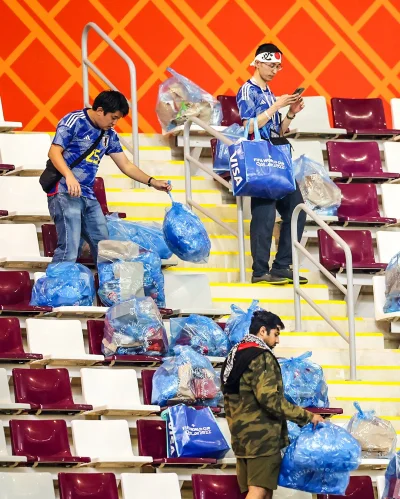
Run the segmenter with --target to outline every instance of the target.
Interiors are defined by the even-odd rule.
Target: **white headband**
[[[251,66],[255,66],[255,62],[257,61],[264,62],[281,63],[282,61],[282,54],[279,52],[273,52],[275,53],[269,52],[265,52],[257,55],[253,61],[250,65]]]

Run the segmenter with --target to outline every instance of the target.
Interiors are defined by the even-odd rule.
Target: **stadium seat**
[[[145,355],[113,355],[105,357],[103,364],[107,364],[111,366],[118,365],[128,365],[146,366],[150,367],[158,365],[162,362],[162,357]],[[98,320],[88,320],[87,325],[89,352],[91,354],[98,355],[102,355],[101,347],[104,334],[104,321]]]
[[[46,268],[51,261],[51,258],[41,256],[40,253],[36,228],[34,224],[0,224],[0,267],[9,268],[14,268],[35,269]]]
[[[23,123],[19,122],[14,122],[6,121],[4,116],[2,104],[1,100],[1,96],[0,98],[0,133],[9,132],[17,128],[21,128]]]
[[[58,473],[58,482],[60,495],[60,499],[118,499],[118,489],[116,479],[114,473]]]
[[[42,365],[92,365],[97,363],[101,363],[105,358],[101,355],[92,355],[85,352],[83,335],[80,320],[49,320],[41,319],[37,320],[27,319],[26,324],[28,347],[29,351],[38,352],[42,353],[43,359],[36,362]]]
[[[110,215],[114,213],[110,212],[108,208],[106,195],[104,183],[103,178],[99,177],[96,177],[94,182],[93,189],[95,195],[102,209],[104,215]],[[121,218],[126,218],[126,214],[124,213],[117,213],[118,217]]]
[[[156,414],[160,412],[160,407],[156,405],[141,404],[136,372],[134,369],[81,369],[81,380],[83,396],[85,403],[92,405],[93,409],[89,414],[104,415],[118,415],[147,416]]]
[[[25,271],[2,271],[0,274],[0,314],[4,313],[21,314],[28,314],[33,315],[46,313],[52,311],[52,307],[42,306],[30,306],[30,302],[32,291],[32,285],[30,279],[29,272]]]
[[[1,171],[1,164],[13,165],[14,169],[3,172],[9,175],[23,174],[26,175],[35,176],[40,175],[45,168],[51,143],[51,137],[46,133],[21,133],[17,134],[0,134],[0,173]]]
[[[386,287],[385,280],[385,276],[373,276],[373,291],[374,303],[375,321],[398,321],[400,318],[400,312],[395,312],[385,313],[384,310],[385,300],[386,302],[385,291]]]
[[[50,257],[52,258],[57,247],[57,233],[55,225],[51,224],[43,224],[42,227],[43,252],[45,257]],[[90,252],[88,256],[78,257],[77,262],[87,266],[95,266],[92,255],[91,256]]]
[[[26,463],[27,461],[26,456],[18,456],[10,455],[7,448],[4,430],[3,423],[4,422],[0,421],[0,467],[5,466],[10,467],[14,467],[21,463]]]
[[[34,221],[34,222],[51,220],[48,208],[47,197],[40,185],[37,177],[32,177],[20,178],[16,177],[2,176],[0,179],[0,190],[1,194],[0,203],[0,210],[8,210],[8,215],[2,220],[25,221]]]
[[[225,475],[193,474],[192,477],[193,495],[193,499],[244,499],[248,493],[241,493],[239,487],[236,475]]]
[[[400,250],[400,232],[394,231],[390,231],[387,230],[383,231],[376,231],[377,249],[378,253],[379,261],[383,263],[388,264],[393,256],[395,256]]]
[[[400,173],[400,142],[389,141],[385,141],[383,144],[384,157],[386,170],[391,172]]]
[[[341,204],[338,209],[337,215],[340,223],[346,225],[350,224],[379,226],[380,225],[394,224],[397,222],[396,218],[382,217],[379,211],[378,199],[375,185],[370,183],[360,184],[354,183],[346,184],[338,183],[337,186],[341,189],[342,197]]]
[[[292,160],[298,159],[301,155],[305,155],[320,164],[324,166],[324,159],[320,141],[306,140],[308,141],[302,140],[289,139],[289,141],[292,146]]]
[[[50,473],[0,473],[0,499],[28,499],[55,499],[55,494],[52,477]]]
[[[391,106],[392,124],[395,129],[399,129],[400,127],[400,98],[392,98],[390,102]]]
[[[236,458],[234,453],[231,447],[231,434],[229,428],[227,419],[222,417],[217,419],[217,422],[226,440],[230,447],[229,451],[227,453],[224,458],[218,460],[218,464],[223,468],[230,466],[236,466]]]
[[[400,177],[400,173],[382,172],[382,165],[378,143],[376,141],[350,142],[328,141],[327,146],[328,162],[330,171],[340,174],[342,179],[366,180],[370,182],[373,181],[379,181],[383,182],[392,179],[396,179]]]
[[[181,495],[180,486],[177,474],[173,473],[152,474],[142,473],[138,474],[128,473],[121,473],[121,479],[122,499],[136,499],[147,498],[156,499],[160,498],[165,499],[181,499]]]
[[[334,496],[327,494],[317,494],[317,499],[330,499],[332,496],[336,499],[344,499],[348,498],[355,499],[375,499],[374,490],[371,478],[370,476],[351,476],[350,481],[345,494],[343,495],[334,495]]]
[[[236,96],[226,95],[218,95],[217,98],[221,105],[222,113],[222,117],[221,126],[229,126],[235,123],[242,125],[242,121],[240,117],[238,107],[237,108]]]
[[[400,190],[400,184],[391,184],[382,184],[381,186],[382,206],[382,210],[385,217],[389,217],[394,219],[398,223],[400,220],[400,206],[399,202]]]
[[[396,136],[400,134],[400,130],[388,129],[387,128],[383,104],[381,98],[366,98],[360,99],[332,98],[331,101],[334,125],[336,127],[345,128],[347,132],[353,139],[358,138],[363,139],[367,138],[388,139]]]
[[[15,414],[13,415],[21,414],[25,414],[29,412],[31,407],[28,403],[13,403],[11,399],[8,381],[8,378],[6,369],[0,368],[0,414]]]
[[[13,369],[12,373],[14,385],[15,398],[16,402],[24,403],[30,406],[32,411],[38,414],[60,413],[73,414],[78,414],[92,409],[92,405],[79,404],[75,404],[73,399],[69,373],[67,369],[63,368],[59,369]]]
[[[376,479],[377,496],[378,498],[379,499],[383,498],[383,495],[385,487],[385,476],[377,476]]]
[[[0,363],[14,363],[21,364],[42,359],[42,355],[34,353],[25,353],[23,345],[19,321],[17,317],[0,317]]]
[[[166,425],[165,421],[149,420],[137,420],[137,434],[138,438],[139,454],[143,456],[149,455],[153,457],[153,466],[158,467],[189,467],[202,468],[217,464],[217,460],[208,458],[167,458]]]
[[[386,263],[379,263],[375,262],[372,236],[370,231],[366,230],[339,230],[335,233],[342,238],[349,246],[351,250],[353,262],[353,271],[362,271],[372,273],[380,272],[386,268]],[[346,269],[346,263],[344,251],[328,234],[325,230],[318,230],[319,252],[319,259],[321,264],[328,270],[332,272],[340,272]]]
[[[67,426],[65,420],[10,420],[9,424],[10,428],[11,442],[13,454],[27,457],[27,464],[30,466],[45,465],[72,466],[81,463],[89,463],[91,458],[87,457],[72,456],[69,444]]]
[[[87,455],[91,458],[90,463],[86,466],[95,467],[139,467],[151,463],[152,459],[151,455],[141,456],[135,456],[133,453],[128,423],[126,420],[103,420],[99,421],[81,420],[73,420],[71,424],[74,447],[78,454]]]

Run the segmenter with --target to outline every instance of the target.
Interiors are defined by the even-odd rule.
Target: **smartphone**
[[[292,93],[295,94],[301,95],[305,90],[305,88],[299,87],[301,88],[298,88]]]

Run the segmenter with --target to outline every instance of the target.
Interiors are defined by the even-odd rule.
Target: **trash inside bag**
[[[222,118],[221,104],[210,94],[184,76],[179,74],[171,68],[167,68],[168,72],[174,75],[159,85],[158,99],[156,109],[157,116],[162,128],[167,131],[171,130],[180,125],[184,124],[189,117],[196,117],[208,124],[215,125],[220,125]]]
[[[219,376],[212,366],[208,358],[196,352],[188,346],[176,346],[174,349],[174,356],[165,358],[162,365],[156,371],[153,378],[152,387],[152,403],[160,406],[173,405],[176,403],[183,403],[191,405],[203,405],[215,407],[222,402],[222,393],[220,389],[220,381]]]
[[[313,353],[307,352],[299,357],[286,359],[280,358],[279,361],[281,368],[284,387],[284,394],[286,399],[293,404],[303,407],[329,408],[328,389],[327,384],[321,367],[317,364],[308,359]]]
[[[172,253],[165,242],[161,224],[155,222],[147,224],[122,220],[115,214],[106,216],[109,239],[117,241],[130,241],[144,248],[152,251],[158,254],[161,259],[171,259]]]
[[[69,262],[61,262],[48,265],[46,275],[38,279],[33,287],[30,305],[37,306],[49,306],[53,307],[70,306],[93,306],[95,295],[94,279],[90,270],[83,265]]]
[[[219,140],[216,141],[215,153],[213,161],[213,169],[216,173],[220,174],[230,172],[230,166],[229,168],[230,159],[228,145]],[[223,135],[235,143],[239,138],[243,138],[244,134],[244,128],[236,123],[224,129]]]
[[[249,331],[250,325],[253,315],[255,311],[264,310],[258,306],[259,300],[253,300],[250,306],[247,311],[244,311],[239,307],[233,304],[231,305],[231,309],[232,313],[226,323],[225,328],[225,332],[229,339],[231,347],[232,346],[240,342]]]
[[[144,272],[143,263],[137,261],[140,249],[138,245],[127,241],[118,241],[104,240],[99,243],[98,248],[98,265],[99,285],[98,294],[102,302],[106,306],[111,306],[116,303],[129,299],[135,296],[144,296]]]
[[[390,461],[385,474],[385,488],[381,499],[395,499],[399,497],[400,483],[400,454],[399,452],[394,455]]]
[[[386,300],[383,309],[385,313],[389,313],[396,312],[400,311],[400,252],[392,257],[386,269],[385,274],[385,278],[386,288],[385,292]]]
[[[178,345],[185,346],[189,346],[196,351],[204,355],[224,357],[228,354],[229,348],[229,340],[226,334],[211,318],[193,314],[188,317],[176,318],[170,318],[170,327],[171,333],[170,348],[172,355],[174,347]]]
[[[107,312],[105,320],[104,332],[104,336],[102,344],[102,351],[105,356],[116,355],[137,355],[144,354],[152,356],[160,356],[166,353],[168,349],[168,341],[166,331],[160,313],[153,299],[149,297],[134,297],[134,298],[112,306]]]
[[[196,214],[186,206],[181,203],[173,201],[172,206],[167,209],[163,224],[163,231],[165,240],[170,250],[182,260],[197,263],[207,263],[211,247],[211,243],[204,225]]]
[[[353,406],[358,410],[351,419],[348,426],[348,430],[353,437],[361,444],[363,458],[386,458],[390,457],[395,453],[397,442],[397,434],[392,424],[388,421],[380,418],[376,416],[375,411],[363,411],[356,401]]]

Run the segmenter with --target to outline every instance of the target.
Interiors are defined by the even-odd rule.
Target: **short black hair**
[[[284,325],[279,316],[273,313],[263,310],[254,312],[251,322],[249,330],[249,334],[257,335],[261,327],[265,327],[268,333],[273,329],[284,329]]]
[[[103,108],[104,114],[110,113],[114,113],[120,111],[123,116],[126,116],[129,112],[129,106],[126,97],[121,93],[117,91],[111,90],[107,90],[100,93],[95,99],[91,108],[96,111],[99,107]]]
[[[260,45],[257,49],[255,55],[255,57],[260,54],[266,52],[272,53],[276,53],[277,52],[282,54],[282,51],[275,45],[271,43],[267,43]]]

